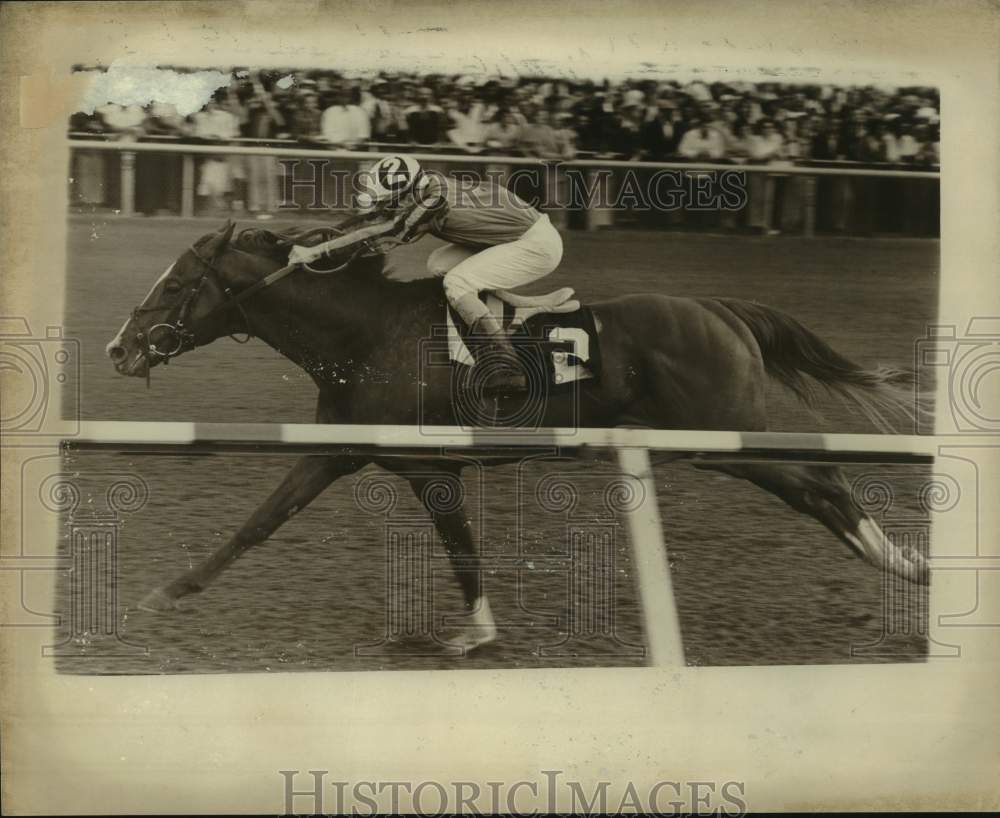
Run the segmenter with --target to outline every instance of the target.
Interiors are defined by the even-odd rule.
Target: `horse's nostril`
[[[127,357],[127,352],[124,347],[115,345],[108,349],[108,354],[112,361],[117,363],[123,360]]]

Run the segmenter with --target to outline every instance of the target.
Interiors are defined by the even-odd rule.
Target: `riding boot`
[[[483,386],[485,393],[492,394],[500,393],[507,394],[527,391],[527,379],[519,358],[511,343],[507,334],[496,317],[491,314],[486,314],[477,319],[470,328],[472,335],[486,338],[477,351],[477,365],[486,366],[486,380]]]

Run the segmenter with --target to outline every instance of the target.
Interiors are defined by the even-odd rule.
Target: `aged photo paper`
[[[0,564],[0,795],[9,814],[646,812],[743,814],[752,810],[996,810],[1000,761],[1000,518],[1000,10],[991,2],[790,4],[383,2],[11,2],[0,7],[3,127],[0,365],[3,477]]]

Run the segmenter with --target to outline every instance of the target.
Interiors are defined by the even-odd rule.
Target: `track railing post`
[[[811,238],[815,237],[816,217],[817,177],[813,176],[803,176],[804,200],[804,211],[803,234],[806,238]]]
[[[648,450],[644,448],[619,448],[617,452],[620,467],[625,474],[638,482],[641,492],[641,502],[624,512],[629,527],[634,565],[634,572],[640,595],[647,644],[649,649],[648,664],[657,667],[679,667],[685,665],[683,642],[664,541],[662,524],[658,507],[655,482]]]
[[[134,215],[135,209],[135,189],[136,183],[135,178],[136,152],[125,150],[120,153],[120,214],[127,217]]]
[[[195,159],[193,155],[185,153],[182,157],[181,209],[181,217],[190,218],[194,216],[195,189]]]

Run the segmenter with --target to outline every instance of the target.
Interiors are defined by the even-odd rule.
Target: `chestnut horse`
[[[451,366],[421,368],[418,351],[433,326],[442,324],[446,301],[439,278],[400,282],[383,276],[384,257],[354,255],[329,275],[284,267],[288,242],[267,231],[245,231],[234,241],[232,221],[218,232],[202,237],[163,274],[106,349],[119,373],[148,378],[150,368],[222,337],[244,332],[259,338],[310,374],[318,388],[317,423],[454,424],[454,380]],[[581,382],[575,398],[548,397],[541,425],[597,427],[624,425],[671,429],[755,431],[766,430],[765,384],[769,375],[809,403],[812,382],[820,384],[885,428],[891,413],[912,411],[912,375],[896,368],[865,369],[845,358],[790,316],[763,305],[732,299],[630,294],[590,305],[600,334],[601,377]],[[203,590],[240,555],[264,541],[293,514],[302,510],[334,481],[372,462],[405,478],[431,514],[461,587],[469,616],[455,643],[468,649],[495,639],[496,629],[480,579],[478,554],[463,507],[435,507],[434,480],[459,480],[462,462],[431,457],[415,460],[376,454],[302,456],[277,488],[223,546],[202,563],[149,593],[141,604],[147,610],[170,610],[184,597]],[[699,465],[748,480],[819,521],[855,553],[878,568],[922,584],[930,581],[924,556],[889,542],[874,520],[855,506],[847,480],[836,466],[734,463]]]

